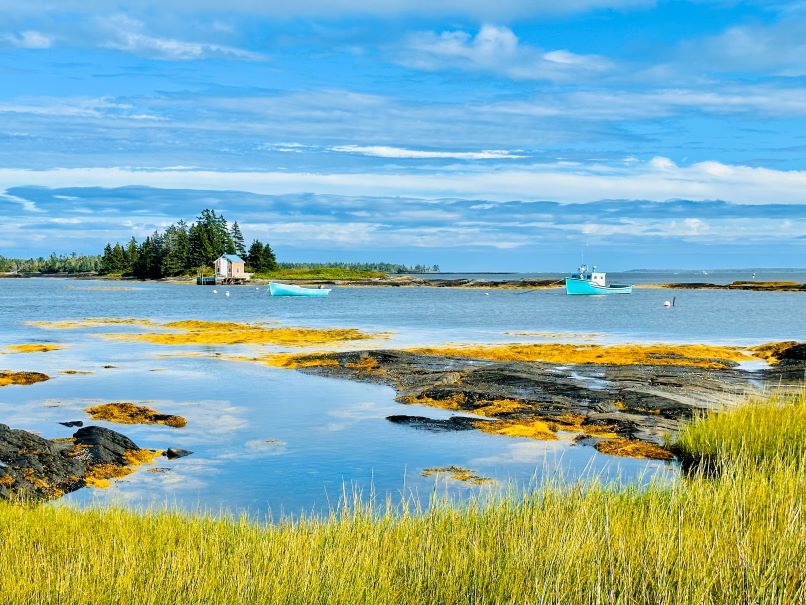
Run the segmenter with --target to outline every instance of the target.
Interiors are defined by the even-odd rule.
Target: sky
[[[105,242],[141,238],[181,218],[190,220],[208,206],[239,222],[246,237],[270,241],[282,261],[375,261],[434,264],[451,271],[548,271],[574,269],[581,255],[608,271],[653,268],[806,267],[806,1],[657,0],[378,0],[370,1],[150,0],[0,0],[0,254],[10,257],[99,252]]]

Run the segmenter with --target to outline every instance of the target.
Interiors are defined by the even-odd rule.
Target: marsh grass
[[[62,506],[0,506],[0,596],[7,603],[206,603],[581,603],[634,604],[801,603],[806,601],[806,581],[804,497],[806,493],[805,394],[787,398],[776,397],[695,421],[681,432],[674,446],[694,459],[712,457],[720,459],[720,473],[702,473],[695,464],[683,480],[621,487],[594,482],[571,484],[551,483],[529,493],[482,497],[460,505],[436,501],[426,512],[353,502],[328,515],[262,525],[245,520],[157,511],[139,514],[121,509],[76,511]]]
[[[385,273],[374,271],[369,271],[357,270],[340,267],[310,267],[308,268],[286,269],[278,269],[274,271],[258,273],[253,274],[253,278],[276,280],[363,280],[389,277]]]

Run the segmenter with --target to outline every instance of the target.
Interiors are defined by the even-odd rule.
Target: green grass
[[[438,505],[428,513],[389,511],[354,505],[328,517],[269,525],[164,512],[138,514],[119,509],[74,511],[62,506],[0,506],[0,601],[11,603],[207,603],[508,603],[697,604],[746,603],[794,604],[806,602],[806,510],[806,457],[803,438],[806,394],[785,399],[775,398],[695,421],[681,432],[675,446],[692,458],[720,456],[720,473],[693,473],[672,484],[619,488],[597,484],[549,485],[530,495],[514,495],[460,506]]]
[[[356,270],[340,267],[313,267],[309,268],[287,269],[280,269],[271,272],[257,273],[253,275],[254,278],[280,280],[359,280],[386,277],[385,273],[370,271]]]
[[[688,466],[699,465],[713,471],[734,461],[750,464],[762,464],[780,459],[801,460],[806,456],[806,391],[795,395],[773,395],[763,400],[752,401],[727,413],[705,415],[689,422],[670,445],[681,460]]]

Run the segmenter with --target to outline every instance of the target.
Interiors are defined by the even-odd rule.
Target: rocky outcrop
[[[700,282],[684,282],[659,284],[660,287],[674,289],[684,289],[689,290],[698,289],[721,290],[739,290],[762,291],[771,291],[806,292],[806,284],[795,282],[783,281],[775,282],[753,281],[735,281],[729,284],[719,284]]]
[[[97,485],[110,478],[123,476],[131,472],[130,467],[145,461],[158,453],[142,449],[125,436],[112,430],[96,426],[84,427],[75,432],[71,438],[49,440],[27,431],[16,429],[0,424],[0,499],[45,500],[56,498],[90,484]]]
[[[431,431],[479,429],[484,418],[521,421],[528,424],[539,420],[563,430],[575,426],[582,432],[587,426],[603,427],[599,435],[609,432],[612,437],[661,443],[666,434],[678,428],[681,422],[699,412],[724,406],[768,387],[802,384],[806,364],[802,359],[804,344],[795,344],[780,355],[781,362],[767,370],[749,371],[736,367],[715,369],[670,365],[563,365],[540,362],[501,362],[388,350],[339,352],[300,357],[295,367],[305,373],[379,383],[393,387],[401,403],[420,404],[474,414],[441,419],[399,414],[387,418],[393,422]]]

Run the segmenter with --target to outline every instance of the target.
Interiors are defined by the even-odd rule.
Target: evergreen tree
[[[234,221],[231,228],[230,233],[231,239],[234,245],[235,251],[240,257],[245,259],[246,255],[246,251],[245,246],[244,239],[237,221]]]
[[[261,257],[262,271],[264,272],[275,271],[277,268],[277,264],[276,257],[272,249],[267,242],[263,247]]]
[[[122,273],[128,270],[126,256],[122,246],[117,242],[112,249],[112,264],[114,273]]]
[[[247,257],[247,262],[251,269],[259,274],[276,270],[278,267],[274,253],[269,244],[264,244],[258,240],[254,240],[250,247]]]
[[[254,240],[250,247],[245,260],[247,265],[254,271],[259,272],[262,260],[263,248],[262,243],[257,240]]]
[[[124,273],[129,274],[133,274],[138,255],[138,248],[136,240],[134,236],[132,236],[125,251],[125,266]]]
[[[110,243],[107,243],[104,248],[100,263],[99,273],[103,275],[113,273],[114,271],[114,265],[112,255],[112,247]]]

